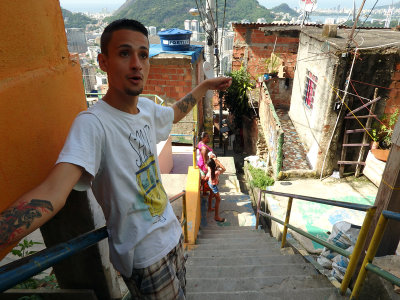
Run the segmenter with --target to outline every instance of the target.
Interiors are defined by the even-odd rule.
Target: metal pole
[[[215,69],[214,52],[215,44],[214,39],[215,29],[213,25],[213,16],[215,12],[215,0],[206,0],[206,32],[205,51],[205,55],[206,61],[210,63],[214,70],[215,75]],[[210,135],[208,136],[212,139],[212,143],[214,143],[213,136],[213,106],[212,102],[213,96],[213,91],[208,90],[206,93],[205,98],[205,102],[203,106],[204,108],[204,123],[205,131]]]
[[[362,265],[362,266],[353,289],[350,299],[357,299],[363,283],[365,279],[366,275],[366,265],[372,262],[380,244],[382,238],[387,225],[388,220],[382,213],[377,225],[371,241],[364,259]]]
[[[367,210],[362,227],[358,236],[355,246],[351,255],[349,259],[349,263],[345,274],[341,284],[340,291],[342,295],[344,295],[348,287],[357,265],[363,247],[369,230],[372,222],[373,217],[376,211],[376,206]]]

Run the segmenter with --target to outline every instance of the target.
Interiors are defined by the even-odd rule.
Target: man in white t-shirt
[[[156,143],[167,138],[173,124],[182,119],[205,94],[207,90],[223,90],[230,86],[231,78],[218,78],[205,80],[171,107],[162,107],[145,98],[139,97],[147,80],[150,68],[148,32],[140,22],[124,19],[113,22],[105,28],[101,38],[101,53],[98,58],[101,69],[108,74],[109,90],[102,100],[88,110],[79,114],[75,120],[55,166],[48,176],[41,184],[18,199],[0,215],[0,249],[20,239],[39,227],[53,216],[62,208],[71,189],[84,190],[91,188],[105,215],[109,234],[110,256],[112,263],[122,275],[133,297],[141,299],[185,299],[185,272],[181,228],[173,212],[164,189],[161,183],[156,148]]]

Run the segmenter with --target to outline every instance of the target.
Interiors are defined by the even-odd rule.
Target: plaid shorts
[[[133,299],[146,299],[151,300],[166,299],[175,299],[184,300],[186,291],[186,270],[185,265],[186,259],[183,246],[183,237],[182,235],[177,245],[174,249],[173,249],[164,257],[159,261],[143,269],[134,269],[130,278],[123,278],[130,292]]]

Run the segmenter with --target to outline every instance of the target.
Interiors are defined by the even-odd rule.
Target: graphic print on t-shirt
[[[154,155],[150,146],[151,142],[150,128],[147,124],[143,129],[136,130],[136,132],[130,134],[129,139],[130,145],[135,151],[136,156],[135,159],[139,170],[135,173],[138,186],[139,192],[143,197],[145,203],[148,207],[148,209],[152,217],[158,217],[155,222],[163,221],[161,216],[164,211],[168,200],[167,195],[162,185],[158,175],[157,166]]]

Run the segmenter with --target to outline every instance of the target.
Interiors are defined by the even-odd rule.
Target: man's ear
[[[108,64],[107,60],[107,56],[101,53],[98,54],[98,59],[99,65],[102,71],[107,72]]]

